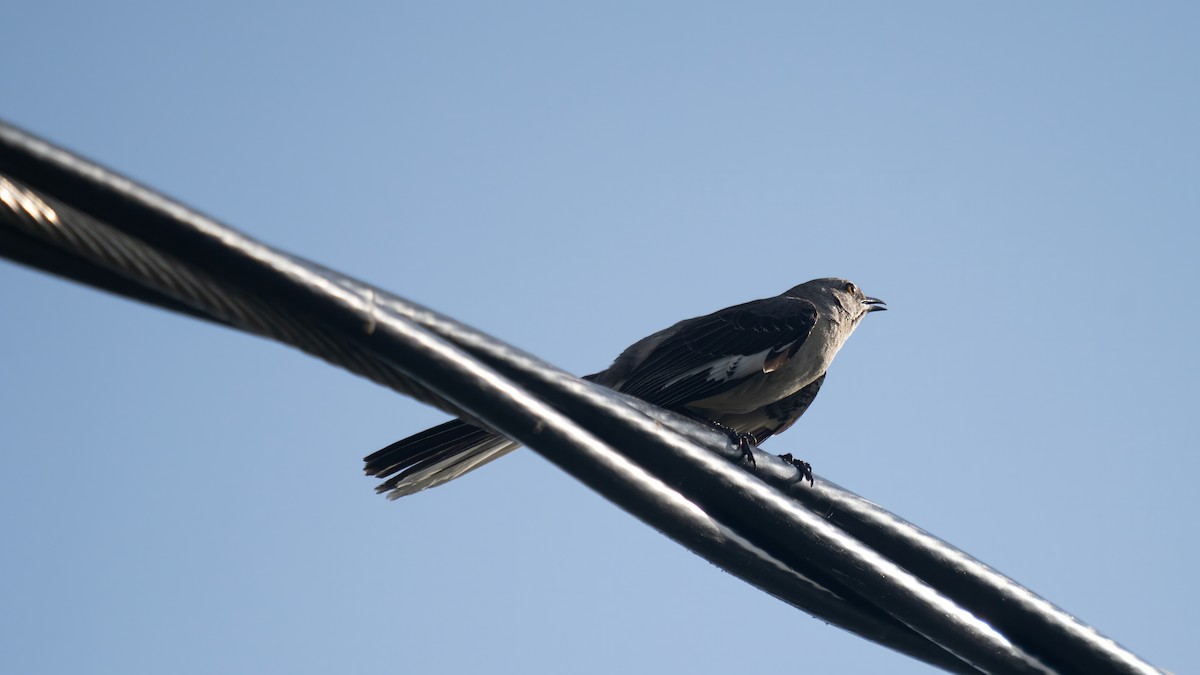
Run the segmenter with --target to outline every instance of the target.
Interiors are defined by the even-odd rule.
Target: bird
[[[704,316],[684,320],[639,340],[624,350],[606,370],[582,378],[711,425],[731,435],[752,463],[751,448],[788,429],[805,413],[819,391],[831,362],[866,314],[887,309],[883,301],[866,295],[855,283],[839,278],[821,278],[802,283],[776,296],[731,306]],[[515,441],[457,418],[395,442],[364,458],[366,475],[386,479],[375,490],[392,500],[451,481],[520,447]],[[780,456],[796,465],[811,483],[811,466],[788,455]]]

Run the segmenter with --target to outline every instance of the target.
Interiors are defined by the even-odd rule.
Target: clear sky
[[[0,41],[0,117],[111,166],[264,240],[436,308],[580,374],[601,369],[627,344],[674,321],[777,292],[816,276],[847,276],[891,307],[868,318],[838,357],[819,398],[801,422],[765,447],[807,458],[818,471],[973,553],[1156,664],[1178,672],[1200,672],[1195,640],[1197,525],[1197,307],[1200,297],[1200,11],[1195,3],[510,3],[36,3],[8,6]],[[437,412],[284,347],[118,299],[0,261],[0,673],[415,673],[927,673],[929,668],[827,626],[755,590],[668,541],[526,450],[443,488],[388,503],[361,474],[361,456],[444,418]]]

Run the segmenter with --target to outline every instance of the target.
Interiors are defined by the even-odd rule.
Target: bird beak
[[[863,301],[865,305],[870,305],[866,312],[868,313],[876,311],[886,311],[885,302],[876,298],[866,297]]]

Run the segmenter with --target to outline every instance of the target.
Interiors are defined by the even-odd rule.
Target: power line
[[[576,378],[506,344],[412,302],[265,245],[127,179],[13,127],[0,122],[0,256],[143,302],[282,341],[417,399],[500,432],[524,444],[637,517],[731,573],[821,619],[952,672],[1154,673],[1156,669],[1038,596],[949,545],[854,494],[822,479],[809,488],[792,465],[758,451],[753,474],[735,464],[741,453],[726,436],[703,425]]]

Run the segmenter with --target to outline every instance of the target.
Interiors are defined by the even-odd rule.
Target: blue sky
[[[166,4],[46,2],[10,7],[1,48],[0,117],[117,169],[266,241],[427,304],[578,373],[600,370],[627,344],[676,320],[778,292],[815,276],[845,276],[890,304],[855,332],[805,419],[765,447],[807,458],[817,470],[981,558],[1163,668],[1200,671],[1193,643],[1197,501],[1197,319],[1200,187],[1200,13],[1192,3],[1011,5],[968,3],[593,3]],[[817,673],[929,673],[929,668],[824,625],[736,580],[650,530],[526,450],[448,486],[389,504],[361,474],[361,456],[444,418],[437,412],[281,346],[107,296],[0,262],[0,535],[0,671],[16,673],[507,672],[746,672],[798,668]]]

